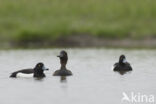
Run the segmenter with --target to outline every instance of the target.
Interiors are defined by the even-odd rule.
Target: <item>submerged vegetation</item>
[[[53,41],[59,38],[77,34],[84,34],[91,35],[96,37],[100,37],[114,39],[128,38],[137,39],[141,39],[149,37],[151,38],[156,37],[156,1],[154,0],[30,0],[32,1],[24,0],[0,0],[0,38],[1,42],[20,42]]]

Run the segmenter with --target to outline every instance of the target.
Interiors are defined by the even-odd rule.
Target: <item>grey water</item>
[[[53,77],[52,75],[54,71],[60,68],[59,59],[56,57],[62,49],[49,49],[27,50],[1,50],[0,53],[0,104],[134,104],[131,102],[122,100],[124,92],[130,97],[133,92],[138,98],[142,95],[147,95],[148,98],[151,94],[156,98],[156,50],[144,50],[134,49],[130,50],[126,49],[108,49],[102,48],[98,49],[94,48],[82,49],[75,48],[77,49],[65,49],[68,53],[69,58],[67,68],[72,71],[74,75],[70,77],[63,78],[57,77]],[[39,80],[32,78],[9,78],[10,73],[21,69],[28,68],[32,68],[39,62],[43,62],[50,70],[45,72],[46,78]],[[134,70],[123,75],[122,75],[113,71],[112,68],[113,64],[118,61],[121,54],[125,54],[127,58],[128,62],[130,62]],[[138,104],[150,104],[146,102],[142,102]],[[154,104],[156,101],[154,103],[150,103],[151,104]]]

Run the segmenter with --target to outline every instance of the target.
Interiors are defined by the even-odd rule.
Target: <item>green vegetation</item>
[[[137,39],[149,37],[156,37],[156,0],[30,0],[32,1],[26,0],[0,0],[0,38],[1,42],[18,42],[45,41],[51,41],[63,36],[79,34],[86,34],[96,36],[100,36],[106,38],[132,38]]]

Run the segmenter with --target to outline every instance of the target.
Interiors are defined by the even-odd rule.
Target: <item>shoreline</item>
[[[19,48],[47,48],[58,47],[56,48],[66,47],[77,48],[75,47],[82,48],[86,48],[90,47],[91,49],[93,47],[98,48],[105,47],[122,48],[156,48],[156,38],[152,38],[136,39],[127,38],[125,39],[111,39],[99,37],[94,36],[90,35],[69,35],[71,36],[63,37],[59,38],[53,41],[47,41],[39,42],[41,41],[33,42],[24,42],[26,43],[20,42],[5,42],[0,44],[1,49]]]

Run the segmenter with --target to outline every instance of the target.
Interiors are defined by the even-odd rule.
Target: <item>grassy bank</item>
[[[156,37],[156,1],[154,0],[30,0],[32,1],[26,0],[0,0],[0,38],[1,42],[17,42],[21,43],[22,42],[38,42],[53,41],[61,37],[65,37],[69,35],[81,34],[85,34],[107,38],[111,38],[115,39],[124,38],[140,39],[150,37]]]

